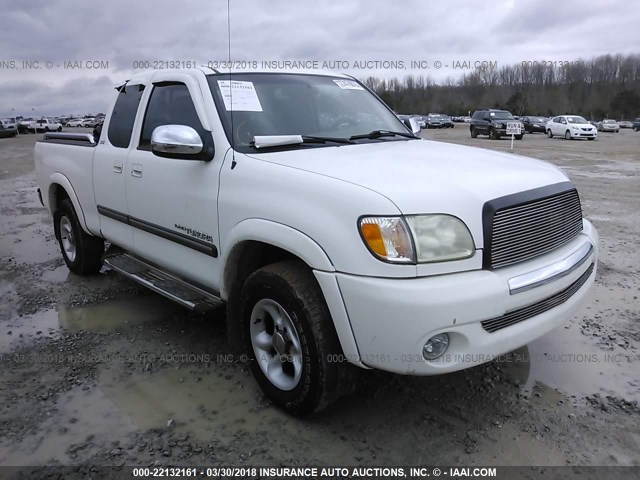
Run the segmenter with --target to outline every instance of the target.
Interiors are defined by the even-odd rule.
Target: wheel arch
[[[268,264],[291,259],[300,261],[313,270],[320,289],[329,309],[343,352],[352,363],[363,366],[358,360],[359,356],[354,336],[336,279],[330,274],[336,270],[328,255],[312,238],[298,230],[283,224],[262,219],[250,219],[239,223],[232,229],[225,243],[228,247],[223,250],[223,263],[220,296],[228,302],[227,311],[227,332],[231,345],[238,349],[240,335],[239,306],[240,289],[251,273]]]
[[[58,172],[51,174],[50,183],[47,195],[48,207],[51,214],[53,215],[61,201],[67,198],[71,201],[78,217],[78,219],[83,229],[86,233],[91,234],[87,227],[84,214],[76,193],[67,177]]]

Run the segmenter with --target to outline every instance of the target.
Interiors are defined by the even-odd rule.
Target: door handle
[[[122,162],[114,162],[113,165],[113,172],[120,174],[123,172],[123,166]]]
[[[142,177],[143,171],[142,165],[138,164],[133,164],[131,170],[131,175],[135,177]]]

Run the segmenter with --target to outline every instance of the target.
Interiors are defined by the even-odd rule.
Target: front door
[[[194,103],[203,101],[199,90],[191,84],[176,82],[161,82],[153,85],[138,139],[134,142],[138,147],[131,150],[128,158],[127,191],[130,219],[134,234],[134,253],[172,272],[211,289],[219,290],[217,283],[219,266],[218,253],[219,240],[218,233],[217,196],[219,173],[224,152],[217,152],[213,159],[213,140],[211,132],[204,129]],[[151,136],[154,129],[162,125],[186,125],[196,130],[203,141],[205,154],[198,159],[158,156],[151,151]]]

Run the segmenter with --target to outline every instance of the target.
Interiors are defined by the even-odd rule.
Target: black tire
[[[569,130],[566,130],[564,137],[567,140],[571,140],[572,138]]]
[[[69,270],[76,274],[85,276],[98,273],[102,265],[104,250],[104,241],[102,238],[87,234],[82,228],[79,221],[71,200],[67,198],[61,201],[54,214],[54,229],[56,238],[58,241],[63,258]],[[61,222],[63,218],[67,218],[71,228],[73,240],[75,244],[75,258],[70,258],[63,245],[61,230]]]
[[[44,132],[45,130],[45,133],[50,131],[48,127],[45,127]]]
[[[62,132],[62,127],[58,127],[57,132]]]
[[[593,137],[588,137],[587,139],[590,141],[595,140],[595,138]]]
[[[553,134],[551,130],[549,129],[548,128],[547,133],[548,138],[553,138]]]
[[[522,134],[520,135],[515,135],[515,139],[517,140],[521,140],[523,139],[523,135]]]
[[[493,128],[489,130],[489,138],[493,140],[499,140],[501,137],[500,133],[498,132]]]
[[[325,408],[343,394],[348,383],[345,376],[351,366],[345,363],[336,363],[335,359],[340,357],[342,352],[332,319],[318,284],[307,266],[297,261],[286,261],[265,266],[254,272],[246,281],[242,289],[241,300],[242,341],[244,350],[250,361],[250,367],[255,378],[264,393],[274,404],[295,415],[306,415]],[[256,353],[251,339],[252,313],[261,301],[273,301],[280,305],[288,316],[297,334],[302,355],[302,372],[297,383],[291,382],[292,388],[286,390],[278,387],[265,375],[256,357]],[[289,344],[287,352],[291,355],[293,345]],[[277,356],[275,348],[272,355]]]
[[[477,138],[478,135],[474,127],[470,127],[471,138]]]

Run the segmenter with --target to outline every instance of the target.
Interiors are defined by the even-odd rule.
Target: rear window
[[[126,148],[129,146],[139,103],[144,89],[144,85],[127,85],[121,88],[113,110],[109,124],[108,135],[108,139],[113,146],[120,148]],[[93,119],[86,119],[87,122]]]

